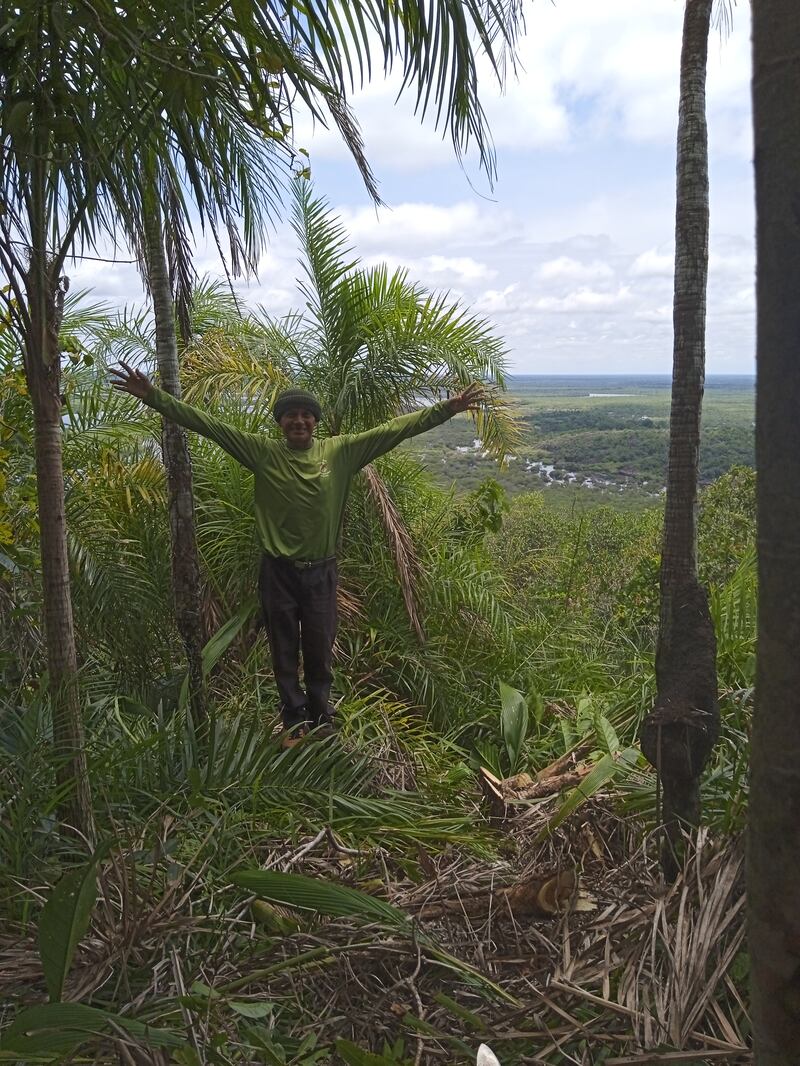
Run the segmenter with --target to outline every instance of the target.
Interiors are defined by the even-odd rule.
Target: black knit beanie
[[[293,408],[302,408],[310,411],[319,423],[321,416],[321,408],[319,403],[313,395],[306,391],[298,388],[293,388],[281,392],[276,398],[273,409],[273,414],[276,422],[279,422],[284,413]]]

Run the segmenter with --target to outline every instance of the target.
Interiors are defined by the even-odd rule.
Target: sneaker
[[[293,748],[300,744],[305,739],[309,732],[308,725],[304,723],[288,728],[281,741],[281,747],[285,750]]]
[[[316,738],[323,739],[335,735],[337,731],[337,726],[333,717],[325,714],[313,728],[313,732]]]

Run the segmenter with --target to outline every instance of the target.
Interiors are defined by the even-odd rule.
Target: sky
[[[471,156],[459,167],[450,141],[414,116],[410,97],[396,102],[397,79],[377,79],[350,99],[386,206],[376,210],[337,135],[299,118],[294,142],[308,150],[315,188],[342,220],[362,261],[407,268],[412,278],[485,317],[507,344],[509,371],[524,374],[670,373],[675,163],[682,0],[530,0],[525,10],[526,32],[519,51],[520,69],[501,92],[484,66],[481,93],[496,148],[498,177],[492,187]],[[707,95],[709,132],[711,224],[707,336],[708,374],[753,374],[755,340],[753,175],[749,79],[749,4],[737,4],[729,29],[714,28],[710,39]],[[263,305],[277,315],[301,305],[295,288],[296,248],[287,225],[277,223],[255,279],[238,286],[246,302]],[[73,285],[93,287],[95,297],[117,304],[142,301],[142,287],[133,266],[82,262],[70,271]],[[221,276],[221,265],[209,244],[199,240],[196,263],[199,272]]]

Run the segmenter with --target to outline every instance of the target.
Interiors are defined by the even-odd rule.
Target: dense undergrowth
[[[281,751],[267,649],[253,595],[257,554],[251,518],[249,475],[207,441],[193,441],[212,723],[200,732],[187,716],[180,648],[171,617],[168,535],[155,419],[109,391],[92,366],[74,370],[66,386],[68,425],[65,438],[71,561],[97,840],[91,849],[60,826],[42,649],[29,410],[19,376],[4,373],[2,387],[0,621],[4,636],[0,666],[0,970],[2,1061],[373,1064],[467,1059],[480,1037],[501,1040],[503,1062],[603,1062],[631,1047],[693,1047],[699,1015],[683,1034],[658,1023],[654,1003],[624,1008],[620,1030],[593,1041],[604,1002],[633,1003],[628,956],[584,982],[601,1003],[572,1001],[548,1022],[540,998],[556,945],[572,944],[559,919],[526,929],[443,925],[414,918],[424,901],[473,883],[477,892],[540,867],[576,864],[626,930],[620,893],[651,893],[649,906],[721,907],[738,876],[723,842],[735,841],[744,819],[755,622],[752,471],[737,468],[704,491],[700,552],[716,627],[724,728],[703,786],[705,815],[714,843],[697,861],[694,895],[660,904],[654,871],[657,783],[635,748],[638,724],[652,702],[660,513],[555,512],[536,493],[507,503],[491,482],[462,497],[436,489],[408,457],[389,457],[380,466],[414,546],[413,582],[425,640],[410,626],[392,555],[362,483],[354,488],[343,539],[341,625],[335,653],[340,737]],[[490,827],[475,778],[481,764],[500,776],[536,771],[578,748],[596,765],[582,790],[534,801],[505,832]],[[746,1037],[745,1013],[727,986],[703,999],[728,1020],[709,1045]],[[735,944],[723,961],[726,980],[747,965]],[[584,957],[603,951],[584,928]],[[716,951],[731,943],[728,925],[720,926]],[[558,956],[562,980],[582,981]],[[72,931],[53,947],[53,925]],[[247,421],[252,414],[225,408],[226,417]]]

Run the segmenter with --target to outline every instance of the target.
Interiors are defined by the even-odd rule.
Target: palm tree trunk
[[[752,733],[747,882],[755,1059],[758,1066],[794,1066],[800,1057],[800,722],[800,304],[800,232],[796,178],[800,170],[800,9],[796,0],[763,0],[753,5],[753,98],[755,141],[757,280],[757,380],[756,437],[759,592],[756,706]]]
[[[195,530],[192,467],[185,431],[176,424],[164,419],[162,445],[168,487],[173,591],[177,625],[187,656],[191,708],[196,723],[206,721],[207,713],[202,667],[202,627],[199,561]],[[155,204],[144,221],[148,283],[153,303],[156,332],[156,354],[162,388],[177,398],[181,397],[178,350],[173,303],[163,239],[160,209]]]
[[[26,286],[31,319],[25,347],[25,372],[34,414],[38,511],[40,530],[44,622],[56,763],[56,777],[61,797],[59,812],[61,820],[78,831],[92,845],[94,837],[91,797],[84,742],[69,576],[62,453],[59,332],[63,309],[63,295],[46,257],[33,251]]]
[[[663,792],[663,818],[667,834],[661,858],[665,876],[673,880],[677,873],[682,826],[697,826],[700,815],[700,776],[719,733],[716,667],[716,642],[705,589],[699,584],[697,566],[697,502],[701,413],[705,366],[705,332],[709,218],[708,160],[705,93],[708,40],[712,0],[686,0],[681,61],[677,155],[673,372],[666,502],[660,578],[661,603],[659,636],[656,659],[657,695],[655,707],[642,724],[641,749],[658,770]]]

